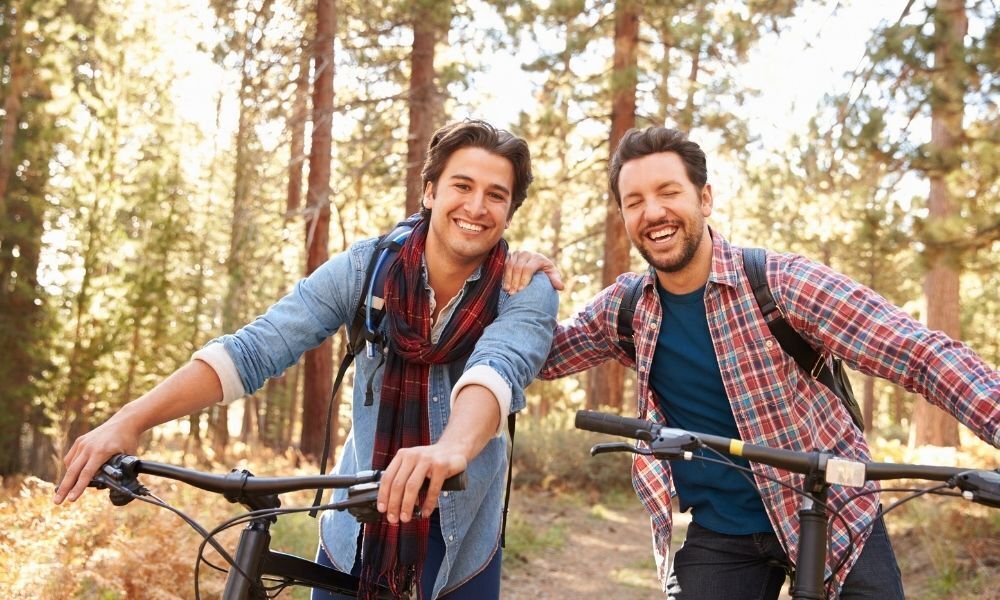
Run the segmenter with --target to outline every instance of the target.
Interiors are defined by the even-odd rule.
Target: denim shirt
[[[268,377],[276,376],[298,361],[301,355],[335,333],[341,325],[349,324],[360,297],[367,267],[377,241],[373,239],[355,243],[347,251],[335,256],[308,277],[298,282],[290,293],[237,333],[219,338],[235,364],[247,394],[260,388]],[[449,420],[452,387],[466,369],[482,364],[492,368],[512,387],[511,412],[525,408],[524,388],[535,378],[548,353],[556,321],[558,297],[545,276],[537,273],[529,285],[512,297],[501,289],[496,320],[486,328],[469,357],[447,364],[430,366],[428,409],[431,442],[437,442]],[[467,466],[468,484],[464,491],[440,494],[438,512],[447,552],[434,586],[434,598],[462,584],[484,568],[498,548],[507,460],[507,442],[505,436],[495,436]],[[356,357],[353,393],[353,423],[334,473],[349,474],[370,468],[383,372],[378,357],[370,358],[363,351]],[[346,511],[326,511],[320,521],[321,543],[338,569],[349,573],[355,561],[360,524]],[[366,384],[373,369],[375,406],[364,406]],[[459,302],[452,302],[439,314],[441,325],[450,319]],[[334,490],[333,501],[346,499],[346,490]],[[460,293],[459,300],[471,282],[479,278],[478,268]]]

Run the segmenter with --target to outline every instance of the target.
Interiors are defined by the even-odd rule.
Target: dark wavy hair
[[[609,187],[620,208],[622,201],[618,187],[620,172],[625,162],[657,153],[672,152],[678,154],[684,164],[687,176],[700,192],[707,182],[707,166],[705,153],[697,143],[689,140],[684,132],[676,129],[652,126],[642,130],[631,128],[623,136],[609,163]]]
[[[482,120],[467,120],[447,125],[437,130],[431,138],[421,175],[424,189],[429,181],[435,188],[449,158],[457,150],[470,147],[479,148],[506,159],[512,164],[514,178],[509,218],[520,207],[526,197],[528,188],[533,179],[530,161],[530,153],[526,141],[505,130],[496,128]],[[431,213],[427,208],[422,208],[421,213],[425,218]]]

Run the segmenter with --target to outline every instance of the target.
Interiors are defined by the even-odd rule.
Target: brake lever
[[[648,454],[648,451],[627,443],[621,442],[614,442],[610,443],[603,443],[594,445],[590,451],[591,456],[595,456],[599,454],[618,452],[627,452],[635,454]]]
[[[966,499],[976,503],[995,508],[1000,508],[1000,468],[990,471],[967,471],[956,476],[950,483],[962,490],[962,496]]]

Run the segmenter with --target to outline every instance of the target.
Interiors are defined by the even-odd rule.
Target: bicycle
[[[202,536],[194,569],[195,598],[200,598],[199,575],[201,561],[220,571],[226,570],[213,564],[203,557],[206,544],[211,545],[230,566],[222,596],[224,600],[256,600],[275,597],[288,586],[298,585],[325,590],[356,598],[359,579],[304,558],[270,550],[270,528],[279,515],[317,510],[348,510],[360,523],[368,522],[381,517],[376,508],[381,471],[365,471],[352,475],[319,475],[284,477],[256,477],[246,469],[234,469],[224,476],[141,459],[121,453],[108,460],[88,485],[101,489],[108,489],[112,505],[123,506],[136,499],[165,508],[178,515]],[[209,492],[223,495],[229,502],[242,504],[249,511],[224,522],[209,532],[190,517],[155,496],[137,479],[140,474],[169,478]],[[315,507],[282,508],[278,494],[300,490],[348,488],[347,499]],[[220,531],[247,522],[232,556],[214,538]],[[445,480],[442,491],[459,491],[466,487],[466,474],[462,473]],[[388,589],[379,587],[377,598],[393,598]]]
[[[924,494],[958,495],[942,491],[947,488],[959,488],[964,499],[993,508],[1000,508],[1000,468],[992,471],[987,470],[923,465],[865,462],[843,459],[822,451],[802,452],[745,443],[739,440],[661,426],[648,421],[592,411],[581,410],[576,413],[575,426],[579,429],[631,438],[647,443],[646,448],[619,442],[599,444],[592,447],[590,455],[612,452],[626,452],[650,456],[662,460],[716,460],[693,454],[697,450],[710,450],[727,464],[742,471],[750,471],[724,458],[728,454],[807,476],[803,488],[791,488],[804,497],[799,512],[799,554],[797,564],[792,565],[792,598],[797,599],[822,600],[826,598],[825,587],[842,567],[846,556],[825,578],[827,530],[830,520],[826,498],[831,485],[861,487],[868,481],[895,479],[920,479],[944,483],[928,488],[906,488],[914,493],[897,501],[881,512],[885,514],[905,502]]]

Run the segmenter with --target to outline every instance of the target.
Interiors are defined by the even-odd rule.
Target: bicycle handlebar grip
[[[650,432],[657,427],[654,423],[640,419],[623,417],[616,415],[593,411],[581,410],[576,412],[575,427],[584,430],[637,439],[637,431]]]
[[[467,476],[465,471],[448,478],[443,482],[441,490],[444,491],[461,491],[465,489],[467,485]]]

